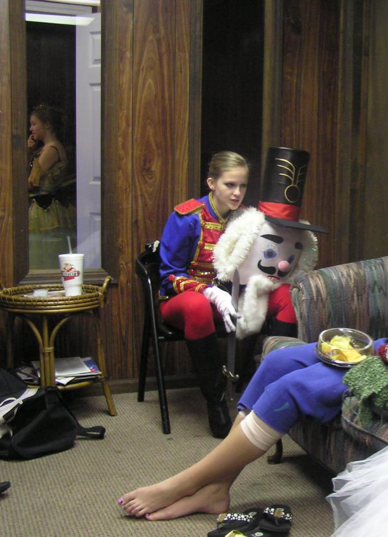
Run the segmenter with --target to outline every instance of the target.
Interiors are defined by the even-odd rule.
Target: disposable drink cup
[[[59,264],[61,273],[62,281],[66,296],[75,296],[82,295],[83,272],[84,258],[84,254],[68,254],[59,254]]]

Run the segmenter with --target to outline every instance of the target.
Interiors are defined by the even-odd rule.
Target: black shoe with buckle
[[[263,517],[260,523],[260,529],[264,531],[268,531],[274,533],[289,533],[293,517],[290,507],[288,505],[280,504],[276,504],[265,508],[263,513]]]
[[[235,529],[236,534],[243,535],[249,530],[254,527],[256,527],[262,516],[263,510],[259,508],[252,508],[248,509],[242,513],[221,513],[217,519],[217,529],[210,531],[207,535],[207,537],[224,537],[228,534],[233,535]]]

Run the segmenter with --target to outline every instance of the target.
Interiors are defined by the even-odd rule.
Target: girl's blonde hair
[[[234,152],[228,151],[222,151],[214,155],[209,163],[208,176],[214,180],[216,180],[226,171],[236,167],[244,167],[249,174],[249,165],[245,158],[238,154]]]

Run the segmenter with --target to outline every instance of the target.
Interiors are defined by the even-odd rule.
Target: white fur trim
[[[269,294],[280,286],[281,282],[275,282],[262,275],[255,275],[250,278],[244,293],[239,298],[238,312],[241,316],[237,322],[236,334],[238,339],[242,339],[252,334],[260,332],[266,318],[268,306],[268,302]]]
[[[245,210],[240,214],[233,218],[228,225],[225,232],[219,240],[214,249],[214,266],[220,281],[232,281],[235,270],[238,269],[245,259],[262,226],[265,222],[265,214],[253,207]],[[316,237],[310,230],[302,230],[303,236],[302,242],[304,247],[299,262],[290,276],[282,281],[284,283],[292,283],[295,277],[302,272],[307,272],[312,270],[316,267],[318,259],[318,242]],[[307,221],[302,220],[299,222],[308,224]]]
[[[253,207],[245,210],[242,215],[235,218],[229,223],[225,232],[219,240],[214,249],[214,266],[217,272],[217,277],[222,281],[232,280],[234,272],[241,265],[250,249],[265,220],[264,214]]]

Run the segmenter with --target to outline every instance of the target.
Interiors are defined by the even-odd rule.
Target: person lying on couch
[[[348,369],[334,367],[319,360],[315,354],[315,343],[293,347],[289,347],[273,351],[267,355],[247,387],[238,404],[239,413],[228,436],[213,450],[201,460],[183,471],[157,484],[137,489],[122,496],[118,501],[127,515],[135,517],[144,517],[148,520],[170,520],[196,512],[217,514],[228,510],[230,502],[229,489],[245,466],[262,456],[298,421],[310,416],[324,423],[333,419],[341,410],[343,395],[348,386],[342,380]],[[376,341],[373,346],[377,349],[388,340],[384,338]]]

